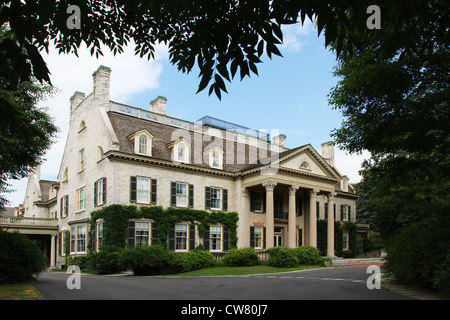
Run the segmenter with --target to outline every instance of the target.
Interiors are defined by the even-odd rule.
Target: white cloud
[[[58,93],[46,101],[40,101],[39,106],[47,107],[50,115],[55,119],[55,124],[61,129],[55,142],[44,157],[44,162],[41,168],[41,178],[50,180],[55,179],[58,172],[68,131],[69,119],[70,98],[75,91],[83,92],[87,95],[92,92],[93,84],[92,74],[100,65],[104,65],[112,69],[111,78],[111,100],[126,103],[129,97],[147,90],[158,88],[160,75],[163,71],[162,61],[166,60],[168,56],[168,49],[163,45],[156,45],[155,59],[150,60],[134,55],[134,45],[130,45],[124,48],[124,52],[115,56],[107,49],[102,50],[104,55],[98,58],[90,55],[90,51],[84,47],[78,50],[78,57],[73,54],[59,54],[55,48],[50,48],[48,55],[44,52],[41,53],[51,73],[51,80],[54,87],[58,88]],[[20,180],[9,180],[12,189],[18,189],[13,193],[4,195],[11,201],[10,206],[16,206],[24,201],[27,178]]]
[[[335,147],[335,165],[342,175],[346,175],[349,179],[351,183],[356,183],[361,181],[361,177],[358,172],[362,169],[361,165],[364,160],[370,158],[370,154],[368,151],[364,151],[360,154],[349,154],[345,151]]]
[[[283,43],[280,47],[282,52],[283,51],[296,52],[300,52],[303,48],[308,43],[305,39],[305,36],[308,36],[314,29],[314,25],[308,18],[304,24],[298,23],[290,25],[286,25],[282,27],[283,37]]]

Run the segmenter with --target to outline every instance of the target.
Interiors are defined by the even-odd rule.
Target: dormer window
[[[208,162],[210,167],[212,168],[219,169],[223,169],[223,151],[217,146],[213,148],[204,152],[204,155],[208,157]]]
[[[148,132],[146,129],[136,132],[127,138],[133,141],[134,141],[134,152],[137,154],[152,156],[152,143],[153,135]]]
[[[190,163],[190,144],[184,138],[180,138],[180,139],[171,143],[166,146],[171,149],[172,153],[172,160],[176,162],[189,163]]]
[[[341,187],[342,191],[347,192],[348,192],[348,178],[345,176],[341,181]]]
[[[147,154],[147,136],[143,134],[139,136],[139,153],[143,154]]]

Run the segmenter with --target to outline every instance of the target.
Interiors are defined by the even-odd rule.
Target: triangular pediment
[[[339,177],[335,170],[331,167],[311,145],[306,145],[284,155],[280,153],[279,163],[279,167],[304,173],[317,175],[337,179],[339,179]]]

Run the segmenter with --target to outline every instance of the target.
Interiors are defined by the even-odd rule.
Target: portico
[[[328,232],[328,256],[334,256],[334,216],[333,212],[334,204],[336,178],[316,175],[295,170],[279,167],[269,175],[254,172],[245,176],[242,183],[241,198],[241,207],[239,219],[239,235],[242,247],[250,246],[253,228],[261,229],[264,244],[263,249],[267,249],[276,246],[283,245],[293,248],[303,245],[317,246],[317,195],[325,195],[327,200]]]

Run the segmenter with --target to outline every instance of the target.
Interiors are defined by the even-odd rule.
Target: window
[[[104,154],[103,149],[102,147],[98,146],[97,153],[97,161],[101,161],[99,160],[103,159]]]
[[[85,189],[84,187],[79,189],[76,192],[76,210],[77,212],[85,209]]]
[[[254,203],[253,201],[254,209],[254,211],[257,212],[262,212],[263,210],[263,205],[262,207],[263,202],[262,197],[262,193],[258,192],[257,192],[253,194]]]
[[[228,209],[228,193],[227,189],[225,189],[214,187],[205,187],[205,209],[208,210],[218,210],[227,211]]]
[[[343,250],[349,250],[349,232],[344,230],[342,233],[342,246]]]
[[[85,253],[86,251],[86,225],[82,225],[80,226],[72,227],[70,233],[70,249],[71,253]]]
[[[182,207],[186,207],[187,205],[187,184],[183,183],[176,183],[176,206]]]
[[[134,151],[136,154],[140,154],[150,156],[152,155],[152,143],[153,135],[148,132],[148,131],[144,129],[139,131],[138,131],[127,137],[130,140],[134,143]]]
[[[306,170],[310,169],[310,168],[309,164],[305,161],[301,163],[300,168],[301,169],[308,169]]]
[[[62,180],[63,182],[68,180],[68,168],[66,167],[63,174],[63,178]]]
[[[254,248],[257,249],[262,249],[262,227],[254,227]]]
[[[78,226],[77,229],[77,252],[86,252],[86,226]]]
[[[139,140],[139,153],[143,154],[147,154],[147,136],[143,134],[144,135],[140,135]]]
[[[348,205],[341,205],[341,220],[344,221],[348,221],[348,217],[349,207]]]
[[[178,146],[178,155],[177,160],[180,161],[184,161],[185,157],[185,145],[182,143],[181,142]]]
[[[185,224],[176,224],[175,227],[175,250],[187,250],[187,225]]]
[[[208,157],[209,159],[209,166],[213,168],[219,169],[223,169],[223,152],[218,146],[215,147],[204,152],[204,155]]]
[[[84,170],[84,162],[85,158],[84,149],[82,149],[79,151],[78,168],[78,172],[80,172]]]
[[[136,184],[137,182],[137,202],[140,203],[149,203],[150,193],[150,179],[148,178],[137,177]]]
[[[94,184],[94,206],[98,206],[103,204],[106,203],[106,178],[104,178],[97,180]]]
[[[67,217],[68,213],[68,195],[64,196],[60,199],[60,217],[62,218]]]
[[[210,251],[220,251],[221,249],[222,229],[222,227],[218,226],[211,226],[210,229]]]
[[[103,246],[103,222],[97,224],[97,250],[100,250]]]
[[[67,231],[64,231],[60,234],[62,234],[61,239],[62,246],[61,251],[62,249],[61,255],[64,256],[65,256],[67,248]]]
[[[221,189],[217,188],[211,188],[211,209],[215,209],[220,210],[221,208]]]
[[[83,121],[80,123],[79,132],[86,128],[85,121]]]
[[[347,190],[347,181],[348,180],[344,179],[342,181],[342,190],[346,192]]]
[[[142,222],[136,221],[135,226],[135,245],[138,246],[148,246],[149,244],[149,222]]]
[[[171,149],[172,155],[172,161],[176,162],[189,163],[190,161],[190,145],[184,138],[180,138],[179,140],[171,142],[166,146]]]

